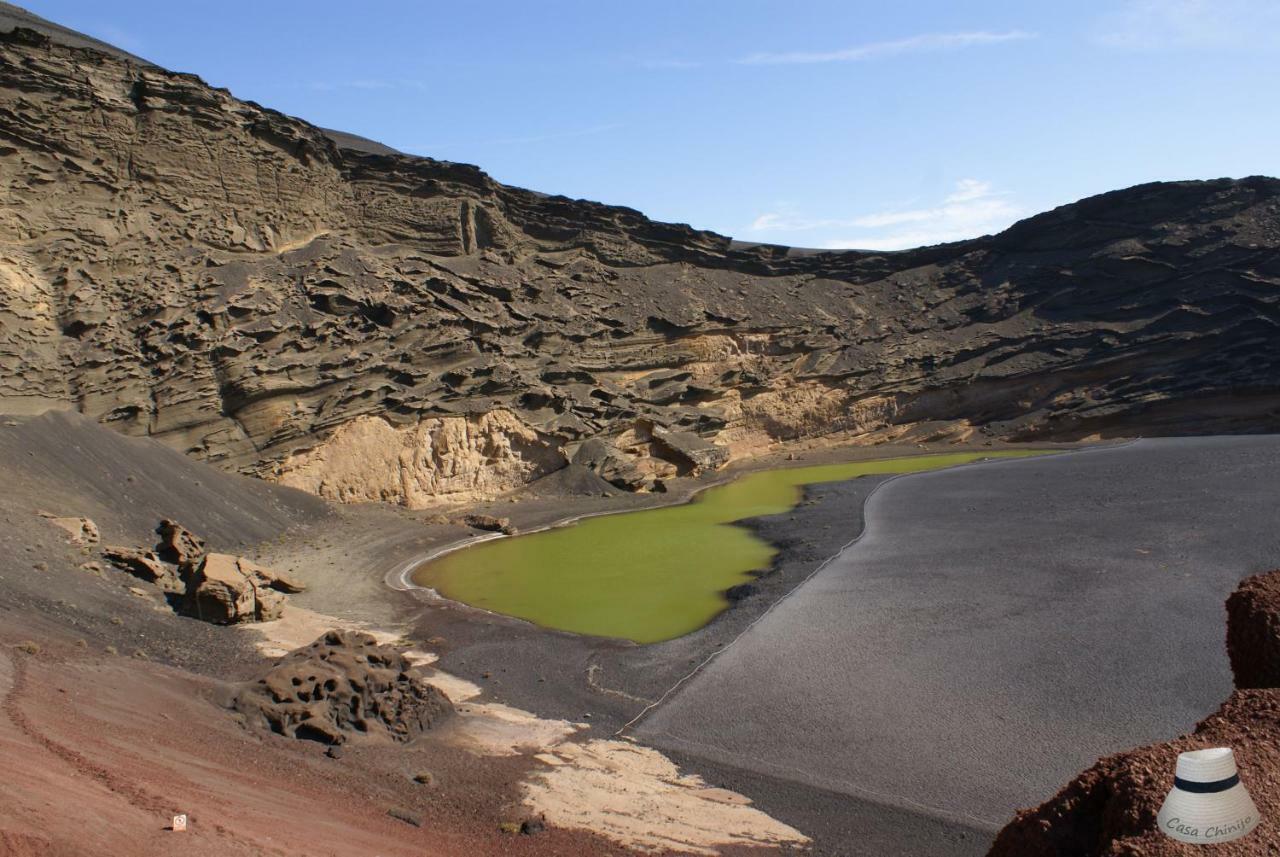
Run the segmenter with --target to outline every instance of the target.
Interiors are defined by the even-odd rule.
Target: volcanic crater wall
[[[499,494],[575,457],[587,440],[602,440],[584,460],[620,485],[644,491],[667,478],[795,440],[1028,439],[1280,429],[1277,317],[1280,272],[1280,181],[1264,178],[1145,185],[1088,199],[1026,220],[993,237],[899,253],[808,253],[735,243],[716,234],[648,220],[636,211],[506,187],[472,166],[338,147],[323,130],[126,56],[57,44],[33,30],[0,33],[0,411],[76,410],[128,434],[153,436],[191,455],[344,500],[383,499],[412,505]]]

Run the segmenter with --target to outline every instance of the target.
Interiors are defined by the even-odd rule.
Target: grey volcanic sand
[[[1280,436],[1146,440],[1128,446],[1039,459],[994,462],[891,480],[867,501],[865,536],[763,619],[633,730],[637,738],[691,760],[774,780],[763,806],[788,804],[780,781],[850,796],[848,813],[867,818],[874,847],[853,838],[822,853],[879,854],[906,814],[993,832],[1019,807],[1037,804],[1102,754],[1182,733],[1217,706],[1232,684],[1222,638],[1223,600],[1241,577],[1280,563]],[[964,848],[943,841],[910,853],[961,853],[982,848],[981,836]],[[867,805],[891,808],[880,816]]]

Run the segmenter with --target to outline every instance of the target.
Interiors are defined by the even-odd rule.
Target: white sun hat
[[[1196,844],[1210,844],[1230,841],[1248,834],[1259,822],[1259,813],[1245,788],[1240,782],[1232,749],[1224,747],[1182,752],[1177,759],[1174,784],[1158,814],[1157,821],[1160,831],[1178,841]]]

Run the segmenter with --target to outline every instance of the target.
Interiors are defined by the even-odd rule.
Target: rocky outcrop
[[[251,724],[290,737],[340,745],[354,738],[410,741],[453,716],[453,706],[444,693],[412,676],[409,662],[394,648],[380,645],[370,634],[332,630],[307,647],[294,651],[277,662],[262,678],[238,691],[232,704]]]
[[[192,568],[205,553],[205,541],[175,521],[168,519],[163,519],[154,530],[160,538],[155,548],[155,552],[161,560],[175,565],[181,568]]]
[[[1280,570],[1248,578],[1236,589],[1227,601],[1228,621],[1228,650],[1236,688],[1280,688]]]
[[[182,612],[205,621],[220,624],[276,620],[282,615],[284,603],[281,591],[299,591],[298,584],[244,558],[220,553],[210,553],[203,556],[186,581],[186,596],[182,604]]]
[[[97,544],[101,538],[99,529],[92,519],[81,516],[60,516],[53,513],[41,511],[36,514],[47,520],[53,525],[64,531],[70,544],[77,546],[85,547]]]
[[[466,526],[490,532],[499,532],[509,535],[515,534],[516,530],[509,518],[476,513],[464,515],[461,522]]]
[[[281,617],[285,600],[281,593],[297,593],[306,589],[302,583],[291,576],[257,564],[246,558],[219,553],[207,553],[205,540],[174,520],[164,518],[154,530],[160,539],[152,549],[111,546],[103,548],[103,558],[116,567],[157,586],[168,595],[176,596],[169,601],[187,615],[218,624],[272,620]]]
[[[108,546],[103,549],[103,558],[114,566],[158,587],[167,593],[182,594],[185,590],[185,585],[177,568],[164,562],[155,551],[121,546]]]
[[[1180,752],[1218,746],[1232,746],[1240,769],[1239,774],[1263,818],[1255,831],[1234,842],[1215,844],[1209,849],[1216,855],[1255,855],[1280,853],[1280,697],[1280,682],[1275,681],[1280,628],[1274,621],[1280,604],[1280,570],[1245,580],[1228,601],[1228,648],[1238,686],[1218,712],[1202,721],[1191,735],[1103,758],[1040,807],[1020,812],[999,834],[988,857],[1176,857],[1198,853],[1201,847],[1184,845],[1163,835],[1156,827],[1156,815],[1173,782],[1175,760]]]
[[[424,419],[412,425],[397,428],[381,417],[359,417],[341,426],[317,448],[289,456],[274,469],[273,476],[280,483],[342,502],[388,501],[419,509],[440,501],[460,502],[491,499],[562,467],[566,462],[557,447],[505,410],[481,415]]]
[[[21,29],[0,34],[0,411],[77,410],[125,433],[150,435],[194,456],[344,501],[385,500],[413,506],[496,497],[574,459],[620,487],[654,491],[669,479],[788,442],[823,439],[866,443],[983,437],[1018,440],[1280,429],[1280,288],[1280,181],[1268,178],[1151,184],[1090,198],[1023,221],[997,236],[897,253],[792,251],[647,219],[634,210],[508,188],[471,166],[406,156],[322,130],[120,53],[53,43],[42,33]],[[605,454],[578,455],[594,439]]]

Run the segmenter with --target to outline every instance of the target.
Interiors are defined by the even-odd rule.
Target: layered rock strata
[[[61,44],[32,29],[0,34],[0,412],[74,409],[128,434],[149,435],[201,459],[347,501],[384,500],[416,506],[497,496],[574,460],[626,488],[641,490],[788,442],[815,440],[1073,439],[1110,435],[1251,431],[1279,428],[1280,181],[1267,178],[1150,184],[1098,196],[1022,221],[997,236],[903,252],[811,252],[740,243],[686,226],[653,222],[634,210],[502,186],[475,167],[361,146],[183,75],[107,50]]]

